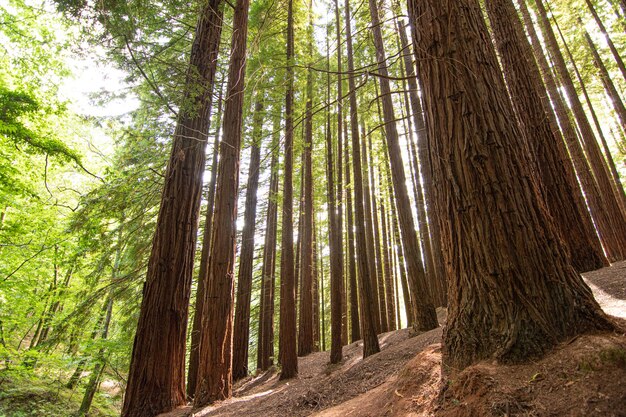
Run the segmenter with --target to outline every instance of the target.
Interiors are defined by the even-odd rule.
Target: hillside
[[[234,398],[200,410],[192,410],[188,407],[163,415],[169,417],[195,416],[306,416],[311,415],[329,417],[352,416],[482,416],[519,415],[626,416],[626,338],[623,334],[607,334],[587,335],[568,341],[541,360],[527,365],[505,366],[487,362],[477,364],[452,377],[450,384],[445,390],[441,381],[440,328],[409,338],[409,331],[405,329],[380,335],[381,353],[362,360],[360,341],[344,347],[344,361],[338,366],[328,365],[328,352],[314,353],[299,360],[299,378],[280,382],[275,372],[264,373],[239,382]],[[626,261],[584,275],[604,309],[622,322],[626,316]],[[440,323],[445,319],[445,310],[439,310]]]

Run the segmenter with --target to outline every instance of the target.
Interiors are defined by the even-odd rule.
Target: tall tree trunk
[[[348,263],[350,308],[350,343],[361,339],[359,310],[358,297],[357,276],[355,257],[355,239],[354,232],[353,203],[352,196],[354,185],[351,180],[350,170],[351,166],[349,162],[348,142],[344,149],[344,156],[346,172],[346,183],[351,185],[346,190],[347,234],[347,241],[348,251],[347,249]]]
[[[295,377],[298,372],[296,337],[296,317],[294,263],[293,234],[293,215],[292,211],[293,203],[293,118],[294,78],[293,69],[294,43],[293,0],[288,0],[287,35],[287,57],[286,80],[287,86],[285,112],[285,136],[284,143],[285,151],[282,218],[280,285],[280,347],[279,352],[282,368],[280,378],[285,379]]]
[[[150,417],[173,409],[185,403],[185,351],[188,311],[202,184],[202,174],[205,163],[206,136],[208,132],[212,90],[216,68],[222,24],[222,0],[210,0],[204,7],[199,18],[191,51],[189,67],[185,83],[185,102],[179,113],[170,158],[168,164],[146,280],[143,290],[143,298],[131,357],[129,374],[122,412],[123,417]]]
[[[589,34],[585,31],[584,35],[592,54],[595,66],[601,72],[599,74],[605,90],[611,101],[612,106],[618,117],[622,129],[626,132],[626,108],[609,73],[600,56]],[[610,171],[616,186],[618,195],[622,204],[622,208],[626,213],[626,197],[615,163],[598,119],[592,105],[591,101],[582,81],[582,77],[578,77],[584,90],[585,98],[592,114],[593,120],[603,145]],[[577,76],[579,74],[577,69]]]
[[[448,322],[444,335],[443,362],[454,369],[463,368],[478,360],[491,357],[506,362],[522,361],[541,353],[568,337],[591,329],[608,329],[612,327],[588,288],[570,264],[541,201],[537,186],[531,179],[528,165],[518,146],[512,146],[520,137],[520,130],[511,121],[514,116],[478,0],[462,0],[442,3],[436,0],[409,0],[409,11],[414,29],[418,68],[423,81],[429,142],[434,175],[442,180],[442,185],[435,192],[439,217],[448,221],[449,227],[441,230],[444,253],[450,266],[450,296]]]
[[[345,0],[344,6],[346,30],[346,43],[348,63],[348,72],[352,75],[348,76],[349,90],[350,118],[352,150],[352,165],[354,177],[353,185],[355,204],[355,216],[354,220],[356,243],[356,254],[358,267],[359,287],[361,297],[361,333],[363,340],[363,356],[367,357],[380,351],[378,340],[376,333],[375,316],[372,306],[375,301],[370,279],[371,273],[367,260],[367,251],[365,229],[364,198],[363,193],[363,182],[359,136],[358,112],[355,81],[353,76],[354,70],[350,10],[349,0]]]
[[[331,296],[331,340],[330,363],[339,363],[342,358],[342,329],[343,297],[342,293],[343,281],[343,275],[341,237],[342,231],[338,228],[337,194],[335,188],[334,149],[332,139],[332,132],[329,110],[326,128],[326,165],[327,187],[327,207],[329,215],[329,236],[330,258]],[[337,30],[339,34],[339,13],[337,0],[335,0],[335,13],[337,20]],[[341,45],[340,38],[338,38],[338,65],[341,69]],[[339,138],[342,133],[341,127],[342,117],[339,115],[337,125],[337,134]],[[327,88],[328,99],[330,99],[330,75],[329,73]],[[341,93],[341,75],[338,79],[338,89]],[[338,110],[341,116],[341,107],[339,103]],[[337,159],[341,159],[341,155],[337,155]],[[339,92],[337,99],[340,100]]]
[[[234,269],[236,249],[236,229],[240,155],[243,118],[249,0],[238,0],[235,7],[233,19],[233,30],[228,77],[227,98],[225,104],[223,137],[220,147],[220,156],[213,231],[212,231],[209,275],[206,290],[202,322],[202,332],[199,348],[200,357],[194,402],[194,406],[202,406],[215,401],[229,398],[232,394],[232,362],[233,336],[232,331],[234,283]]]
[[[405,311],[407,318],[407,327],[413,327],[413,309],[412,305],[413,301],[408,285],[406,264],[405,260],[406,254],[401,237],[399,224],[395,202],[397,201],[394,197],[393,187],[390,185],[389,190],[391,213],[393,225],[393,235],[395,243],[396,252],[398,260],[400,273],[400,281],[403,291],[403,296]]]
[[[606,168],[611,170],[611,174],[613,181],[614,189],[626,220],[626,195],[616,170],[612,170],[612,166],[614,169],[614,162],[603,132],[593,106],[583,79],[566,40],[555,17],[553,15],[553,20],[562,42],[566,53],[571,63],[585,99],[587,103],[599,137],[606,153],[605,157],[607,165]],[[626,110],[624,110],[623,114],[626,114]]]
[[[369,0],[370,15],[372,20],[372,31],[378,64],[378,70],[381,75],[379,79],[385,126],[385,133],[389,156],[392,176],[392,181],[396,197],[398,214],[404,247],[407,252],[411,254],[406,260],[409,283],[411,291],[415,296],[413,304],[413,325],[416,331],[425,331],[438,327],[436,312],[429,293],[423,267],[419,255],[420,251],[413,219],[410,201],[406,187],[406,180],[395,120],[393,105],[382,36],[378,9],[376,0]]]
[[[429,195],[432,181],[431,176],[431,165],[426,147],[426,130],[421,101],[418,90],[418,82],[412,58],[412,54],[406,32],[406,27],[401,19],[397,21],[400,42],[403,53],[403,64],[407,79],[409,103],[412,110],[413,120],[416,132],[418,144],[414,151],[419,161],[414,160],[416,181],[421,178],[422,181],[417,181],[418,192],[418,210],[420,234],[426,249],[426,256],[430,251],[431,261],[431,271],[428,270],[428,257],[426,263],[430,281],[435,283],[440,289],[440,300],[432,299],[440,305],[445,306],[447,302],[447,284],[444,279],[445,274],[439,238],[439,226],[434,216],[433,197]],[[409,142],[415,148],[412,135]],[[420,197],[423,204],[419,204]],[[423,229],[422,222],[426,225]],[[396,8],[399,10],[399,3]]]
[[[305,356],[313,351],[313,215],[313,190],[312,157],[313,117],[312,111],[313,93],[313,71],[310,67],[307,72],[307,95],[305,107],[303,174],[303,201],[301,261],[301,277],[302,289],[300,297],[300,307],[298,339],[298,356]],[[310,57],[313,53],[313,45],[312,0],[309,0],[309,18],[308,51]]]
[[[88,383],[77,415],[80,416],[84,416],[88,415],[96,392],[100,383],[101,377],[107,362],[107,352],[104,346],[99,349],[97,356],[96,357],[96,362],[92,370],[90,378]],[[113,303],[113,298],[110,294],[105,302],[106,308],[106,313],[101,334],[101,340],[106,340],[108,336],[111,319]]]
[[[337,206],[336,227],[338,232],[336,237],[339,250],[337,255],[339,264],[342,272],[344,269],[344,264],[343,241],[343,214],[344,210],[343,205],[344,186],[343,179],[343,167],[342,158],[344,147],[344,135],[342,135],[343,123],[343,89],[341,31],[341,17],[338,0],[334,0],[335,7],[337,50],[337,122],[337,151],[336,155],[337,189],[336,208]],[[340,280],[342,301],[341,338],[342,345],[346,345],[348,340],[348,325],[346,287],[345,281],[342,276]]]
[[[539,14],[539,18],[550,54],[555,62],[556,69],[569,99],[581,134],[581,140],[590,163],[591,168],[599,188],[602,200],[604,204],[610,226],[605,228],[606,232],[603,242],[610,262],[626,258],[626,219],[618,203],[617,197],[604,160],[599,149],[595,136],[583,108],[569,73],[564,59],[561,53],[555,36],[551,26],[542,0],[535,0]]]
[[[570,255],[571,262],[578,272],[584,272],[597,269],[607,265],[600,243],[593,231],[593,226],[586,208],[578,206],[576,196],[580,190],[576,185],[576,179],[568,157],[558,145],[561,138],[554,135],[545,111],[542,105],[538,86],[540,74],[523,31],[514,6],[511,0],[486,0],[486,5],[497,49],[499,53],[515,114],[523,135],[514,145],[519,147],[521,156],[529,149],[533,160],[532,164],[538,166],[538,178],[541,194]]]
[[[313,257],[312,261],[313,267],[313,352],[320,352],[320,313],[319,290],[319,282],[318,259],[317,240],[318,238],[315,217],[314,219],[313,226]]]
[[[626,81],[626,66],[620,54],[608,33],[593,4],[590,0],[584,0],[587,6],[600,30],[604,36],[603,36],[607,43],[616,63],[624,78]],[[584,25],[580,27],[584,27]]]
[[[280,111],[273,124],[273,129],[270,185],[268,197],[267,217],[263,256],[261,296],[261,304],[259,312],[259,329],[257,355],[257,367],[265,372],[272,364],[273,350],[273,343],[275,272],[278,208],[277,204],[279,176],[278,169],[278,150],[280,131]]]
[[[387,215],[384,203],[381,202],[380,208],[381,216],[382,249],[383,253],[383,262],[385,282],[385,290],[386,306],[388,326],[389,330],[397,330],[395,315],[395,305],[393,281],[393,277],[391,267],[390,242],[388,238]],[[381,174],[379,171],[379,178],[381,178]],[[378,182],[382,184],[382,179]]]
[[[259,92],[254,111],[251,153],[246,191],[244,226],[242,233],[242,244],[239,258],[240,262],[238,271],[236,308],[235,315],[233,339],[233,354],[232,377],[234,381],[246,377],[248,373],[248,354],[250,319],[250,306],[252,290],[252,283],[254,252],[254,240],[256,223],[257,193],[259,180],[261,145],[263,130],[263,121],[264,101],[263,92]]]
[[[376,281],[378,288],[378,302],[380,311],[381,333],[389,331],[389,327],[386,300],[385,291],[385,284],[384,269],[382,257],[382,249],[380,239],[378,216],[377,189],[375,179],[375,166],[372,153],[373,153],[372,140],[371,135],[367,135],[368,143],[368,148],[367,155],[370,168],[368,171],[369,175],[370,188],[371,208],[374,241],[373,242],[374,258],[376,262]]]
[[[554,110],[576,172],[585,195],[590,212],[596,226],[597,233],[607,254],[611,246],[611,242],[615,240],[615,233],[613,229],[611,215],[604,203],[598,184],[591,170],[590,164],[585,155],[578,137],[567,107],[554,78],[547,59],[544,53],[528,9],[524,0],[516,0],[522,14],[525,26],[533,48],[535,58],[540,67],[547,90],[549,94],[549,99],[542,93],[542,97],[544,108],[549,110],[554,102]],[[585,207],[585,201],[581,199],[578,203],[579,207]],[[554,119],[552,131],[556,132]]]
[[[366,131],[365,125],[362,125],[362,137],[361,146],[362,160],[361,164],[363,168],[363,184],[365,224],[367,259],[369,265],[370,277],[370,284],[372,289],[373,303],[373,307],[375,318],[376,334],[381,333],[382,327],[381,311],[385,310],[381,308],[378,286],[378,276],[375,251],[377,250],[374,238],[372,209],[371,200],[371,189],[369,179],[369,166],[368,162],[367,141],[368,137]]]
[[[199,353],[198,348],[200,341],[202,326],[202,316],[206,287],[209,276],[208,272],[210,257],[211,238],[215,198],[219,150],[218,150],[222,116],[223,100],[222,102],[223,89],[221,85],[218,100],[218,110],[215,119],[216,125],[211,166],[211,180],[209,186],[207,200],[207,204],[202,242],[202,247],[195,303],[194,320],[193,318],[187,381],[187,395],[190,399],[194,396],[195,392],[199,360]]]

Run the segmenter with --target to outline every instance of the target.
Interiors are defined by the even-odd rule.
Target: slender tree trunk
[[[287,85],[285,115],[285,150],[282,225],[281,258],[280,275],[281,279],[280,294],[280,362],[282,366],[280,378],[285,379],[295,377],[298,372],[296,337],[296,317],[293,236],[293,186],[292,182],[293,168],[293,107],[294,85],[293,62],[294,51],[293,0],[288,0],[287,35],[287,62],[286,77]]]
[[[405,311],[407,318],[407,327],[413,327],[413,306],[412,308],[413,301],[409,287],[407,278],[405,256],[405,250],[403,246],[395,203],[396,199],[394,198],[393,187],[389,186],[390,203],[393,226],[393,233],[396,251],[399,264],[400,274],[400,280],[403,291],[403,296]]]
[[[301,275],[302,289],[300,299],[300,307],[298,341],[298,356],[305,356],[313,351],[314,344],[313,337],[313,215],[313,185],[312,162],[313,116],[312,112],[313,92],[313,72],[310,67],[307,72],[307,96],[305,108],[304,144],[303,185],[303,194],[302,199],[303,203],[301,261]],[[309,56],[313,55],[313,45],[312,0],[309,0],[309,19],[308,48]]]
[[[313,257],[312,261],[313,269],[313,352],[320,352],[320,314],[319,291],[319,282],[318,259],[317,240],[318,238],[315,218],[314,217],[313,228]]]
[[[357,274],[355,258],[355,241],[354,230],[353,207],[352,194],[354,186],[351,180],[348,147],[348,142],[344,149],[344,156],[346,171],[346,183],[351,185],[346,190],[347,233],[347,241],[348,269],[350,288],[349,294],[350,300],[350,343],[361,339],[359,310],[358,299]]]
[[[566,40],[554,16],[553,19],[556,28],[563,43],[565,51],[571,63],[585,99],[588,105],[592,119],[597,130],[598,135],[606,153],[605,157],[607,165],[606,168],[611,169],[614,165],[613,159],[596,114],[583,79]],[[626,195],[623,188],[616,171],[611,171],[611,175],[613,180],[614,190],[616,194],[626,221]],[[623,103],[620,101],[617,102],[621,103],[623,109]],[[623,114],[626,114],[626,110],[624,110]]]
[[[622,129],[626,132],[626,108],[611,78],[609,73],[600,56],[589,34],[585,31],[585,37],[593,56],[595,66],[600,72],[600,76],[605,90],[618,117]],[[622,209],[626,212],[626,197],[615,163],[598,119],[592,105],[591,101],[582,81],[582,77],[578,77],[584,90],[585,98],[592,114],[593,120],[603,145],[607,161],[622,205]],[[578,69],[576,74],[579,75]]]
[[[603,36],[607,43],[615,61],[625,80],[626,80],[626,66],[619,52],[608,33],[593,4],[590,0],[584,0],[587,6],[600,30],[604,36]]]
[[[505,362],[517,362],[542,353],[564,339],[588,330],[612,327],[588,288],[570,264],[547,214],[520,147],[512,146],[520,137],[520,131],[512,121],[514,115],[478,1],[464,0],[443,3],[436,0],[409,0],[409,11],[414,29],[418,68],[423,81],[430,149],[434,175],[442,180],[442,185],[435,192],[439,217],[448,221],[449,226],[441,231],[444,255],[451,266],[448,322],[444,335],[443,362],[453,369],[463,368],[478,360],[492,357]]]
[[[420,251],[413,219],[410,201],[406,187],[406,181],[398,135],[396,128],[391,91],[389,81],[383,40],[380,25],[379,13],[376,0],[369,0],[370,15],[372,20],[372,31],[378,64],[378,71],[382,75],[379,79],[385,126],[385,133],[389,156],[392,176],[392,181],[396,197],[399,221],[405,250],[412,255],[406,258],[409,283],[412,292],[415,296],[412,307],[414,316],[413,325],[416,331],[425,331],[438,327],[436,312],[429,293],[423,267],[419,255]]]
[[[584,272],[597,269],[607,265],[600,243],[592,229],[591,219],[586,209],[578,206],[576,196],[580,189],[575,186],[576,180],[572,167],[558,145],[561,138],[554,135],[544,109],[541,105],[540,93],[537,87],[540,75],[515,10],[512,0],[486,0],[486,5],[497,49],[499,53],[514,110],[523,135],[514,145],[519,147],[521,156],[526,154],[526,149],[530,149],[532,164],[538,167],[538,178],[541,194],[554,221],[558,232],[569,252],[571,262],[578,272]]]
[[[390,249],[390,242],[388,238],[387,213],[386,212],[385,205],[381,202],[380,208],[381,216],[382,249],[383,253],[383,265],[385,273],[384,275],[385,279],[385,292],[388,326],[389,330],[396,330],[397,328],[395,316],[395,304],[393,282],[393,276],[391,268]],[[382,179],[378,182],[382,184]],[[379,179],[381,175],[379,171]]]
[[[277,148],[279,144],[280,113],[274,121],[273,130],[270,186],[268,197],[268,203],[265,238],[263,256],[261,298],[261,305],[259,315],[259,330],[257,354],[257,367],[265,372],[272,364],[273,350],[274,300],[276,247],[278,211],[277,200],[279,178],[278,167],[278,152]]]
[[[372,306],[375,301],[370,279],[371,274],[366,257],[367,253],[365,226],[363,180],[361,164],[361,155],[359,142],[358,115],[355,80],[353,75],[354,69],[350,9],[349,0],[345,0],[346,43],[348,63],[348,72],[352,75],[348,76],[349,90],[350,118],[352,149],[352,164],[354,179],[355,219],[356,254],[358,266],[359,287],[361,298],[361,333],[363,340],[363,356],[367,357],[380,351],[378,340],[376,333],[375,316]]]
[[[378,286],[378,276],[375,251],[377,250],[374,238],[372,209],[371,200],[371,189],[369,181],[369,174],[367,146],[366,145],[368,137],[366,132],[366,128],[362,124],[362,135],[361,148],[362,160],[361,164],[363,168],[363,188],[365,213],[365,221],[367,260],[369,265],[370,277],[370,283],[374,300],[372,306],[374,310],[376,331],[377,334],[381,333],[382,325],[381,312],[384,311],[381,307]]]
[[[417,181],[418,192],[421,196],[421,206],[418,199],[418,211],[420,232],[423,236],[427,256],[429,246],[432,266],[429,273],[427,257],[427,273],[431,274],[430,281],[435,282],[440,289],[440,300],[432,299],[442,306],[447,304],[447,284],[444,279],[445,274],[439,238],[439,229],[438,220],[431,214],[434,212],[432,192],[431,165],[426,147],[427,139],[426,140],[427,131],[425,125],[422,106],[418,90],[418,81],[412,59],[412,55],[406,32],[406,27],[402,21],[398,20],[398,31],[403,54],[403,64],[407,77],[409,102],[412,110],[413,120],[416,132],[418,144],[414,152],[417,156],[419,163],[414,158],[416,180],[420,180],[424,182]],[[409,143],[415,148],[412,135]],[[422,230],[422,222],[427,225]]]
[[[237,294],[233,339],[233,354],[232,377],[234,381],[246,377],[248,373],[248,354],[250,319],[250,306],[252,290],[252,283],[254,252],[254,241],[256,221],[257,199],[260,165],[261,144],[263,132],[263,122],[264,100],[263,93],[260,92],[256,102],[253,119],[253,126],[250,163],[246,191],[244,226],[242,233],[242,244],[239,258],[240,262],[238,271]]]
[[[611,242],[615,240],[610,213],[604,203],[598,184],[591,170],[590,164],[585,155],[575,129],[573,122],[570,118],[568,109],[553,76],[547,59],[542,48],[528,9],[524,0],[516,0],[523,17],[525,26],[533,47],[535,58],[540,67],[550,97],[544,99],[544,108],[549,109],[554,102],[555,113],[569,151],[570,156],[586,198],[589,210],[596,226],[596,230],[607,255],[611,246]],[[585,206],[585,201],[581,199],[578,204],[581,208]]]
[[[325,303],[324,280],[324,271],[323,256],[320,256],[319,259],[320,284],[321,300],[321,335],[322,351],[326,351],[326,340],[325,307]],[[320,241],[318,252],[322,254],[321,243]]]
[[[380,311],[381,333],[389,331],[389,327],[385,291],[385,281],[382,256],[382,249],[380,241],[379,225],[378,218],[377,189],[375,179],[375,167],[372,153],[373,151],[371,135],[368,135],[368,149],[367,154],[369,166],[370,167],[368,171],[369,175],[370,188],[371,208],[374,242],[373,248],[374,252],[374,258],[376,262],[376,281],[378,288],[378,302]]]
[[[210,259],[210,244],[212,229],[216,187],[219,149],[218,151],[221,124],[222,108],[223,104],[222,97],[223,89],[221,85],[218,100],[218,111],[215,119],[216,126],[211,167],[211,179],[208,190],[207,203],[201,254],[195,303],[195,309],[191,335],[190,352],[187,381],[187,397],[192,398],[195,393],[199,359],[199,353],[198,349],[202,327],[202,313],[204,304],[205,292],[208,279],[208,271]]]
[[[209,0],[199,17],[190,57],[190,62],[185,83],[185,102],[181,109],[190,107],[194,110],[179,112],[170,158],[166,172],[164,188],[143,293],[143,298],[132,352],[129,375],[122,413],[123,417],[150,417],[173,409],[185,403],[185,350],[189,300],[202,186],[202,174],[205,163],[205,151],[211,105],[211,97],[216,68],[222,24],[222,0]]]
[[[211,241],[211,259],[203,312],[202,334],[199,346],[200,357],[194,402],[194,406],[202,406],[215,401],[229,398],[232,394],[232,356],[233,342],[232,323],[233,317],[234,269],[236,249],[236,228],[240,154],[243,118],[249,0],[237,0],[233,18],[233,30],[228,77],[227,98],[225,104],[223,137],[220,147],[220,155],[214,224]]]
[[[88,415],[96,392],[100,383],[101,377],[107,362],[107,352],[104,346],[99,349],[93,369],[88,383],[78,412],[78,416],[84,416]],[[106,307],[106,314],[100,340],[106,340],[108,336],[111,319],[113,303],[113,299],[112,295],[109,295],[105,303]]]
[[[337,256],[340,267],[340,271],[344,271],[344,254],[341,249],[343,246],[343,197],[344,191],[342,158],[344,146],[344,141],[342,133],[343,125],[343,91],[341,25],[341,17],[338,0],[334,0],[335,7],[337,50],[337,70],[338,74],[337,79],[337,151],[336,155],[337,181],[337,192],[336,205],[337,209],[336,226],[338,232],[336,237],[339,250]],[[346,345],[348,340],[348,326],[346,288],[345,282],[342,276],[340,280],[341,286],[342,322],[341,333],[341,339],[342,345]]]
[[[590,163],[591,168],[599,188],[601,197],[607,214],[609,224],[604,228],[605,234],[602,238],[610,262],[626,258],[626,219],[619,206],[612,182],[609,177],[607,168],[588,120],[567,69],[565,61],[561,53],[555,36],[549,21],[542,0],[536,0],[539,17],[545,39],[552,57],[555,61],[555,66],[568,97],[573,107],[573,111],[581,133],[582,143]]]
[[[341,255],[342,250],[341,243],[341,231],[338,226],[339,222],[337,207],[337,194],[335,188],[334,149],[332,141],[332,132],[329,112],[326,128],[326,165],[327,187],[327,206],[329,217],[330,274],[331,280],[331,340],[330,363],[339,363],[342,358],[342,327],[343,297],[342,293],[343,281],[343,269]],[[341,136],[341,126],[342,118],[338,117],[337,135]],[[328,76],[327,94],[330,99],[330,75]],[[337,0],[335,0],[336,18],[339,14]],[[341,75],[338,79],[338,88],[341,92]],[[339,52],[338,65],[341,69],[341,56]],[[341,112],[340,104],[337,111]],[[339,32],[339,22],[336,28]],[[339,51],[341,46],[338,41]],[[342,158],[339,154],[337,159]]]

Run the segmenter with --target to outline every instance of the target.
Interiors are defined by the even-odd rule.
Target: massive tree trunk
[[[578,272],[583,272],[598,269],[607,265],[600,243],[595,234],[589,214],[585,207],[580,207],[577,203],[576,193],[581,191],[577,185],[575,175],[564,148],[558,146],[561,138],[554,134],[542,105],[538,87],[540,74],[533,57],[530,46],[524,34],[514,6],[511,0],[486,0],[487,10],[494,35],[495,44],[499,53],[515,114],[524,138],[514,143],[524,155],[529,148],[533,161],[538,166],[538,177],[541,194],[570,255],[571,262]]]
[[[211,241],[211,259],[203,312],[202,334],[199,346],[200,357],[194,402],[194,406],[202,406],[217,400],[229,398],[232,394],[232,323],[233,317],[234,269],[236,249],[236,228],[240,154],[243,118],[249,0],[238,0],[234,10],[233,25],[237,30],[233,31],[228,77],[227,98],[225,104],[223,137],[220,147],[220,156],[213,231]]]
[[[285,111],[285,130],[284,147],[285,151],[282,220],[281,253],[281,261],[280,276],[281,280],[280,291],[279,355],[282,368],[280,378],[285,379],[295,377],[298,372],[296,337],[296,315],[293,234],[293,215],[292,211],[293,203],[293,121],[294,76],[293,71],[294,42],[293,0],[288,0],[287,35],[287,57],[286,80],[287,87]]]
[[[575,88],[551,26],[542,0],[535,0],[539,14],[539,19],[543,29],[543,34],[563,86],[572,107],[581,135],[581,140],[599,189],[606,212],[608,225],[604,227],[601,237],[610,262],[626,258],[626,218],[619,205],[612,181],[609,177],[607,166],[602,156],[597,142]]]
[[[271,167],[270,184],[268,198],[267,216],[263,255],[261,297],[259,313],[259,325],[257,355],[257,368],[264,371],[272,365],[273,350],[274,318],[275,265],[278,211],[277,198],[279,178],[278,171],[278,150],[280,131],[280,114],[274,121],[271,154]]]
[[[419,255],[420,250],[412,214],[411,206],[406,186],[406,179],[396,126],[382,35],[380,27],[380,22],[376,0],[369,0],[370,15],[372,20],[372,30],[378,66],[378,70],[381,75],[379,79],[385,126],[385,134],[389,155],[392,181],[396,197],[398,214],[404,248],[411,256],[406,257],[409,286],[414,297],[413,304],[413,325],[416,331],[425,331],[438,327],[436,312],[428,290],[425,274]]]
[[[380,351],[375,324],[375,316],[372,306],[375,300],[371,286],[370,274],[374,271],[370,271],[367,259],[367,248],[366,243],[363,186],[363,181],[359,135],[358,111],[354,73],[350,9],[349,0],[345,0],[346,43],[348,63],[348,72],[352,74],[348,77],[349,89],[350,119],[352,150],[352,165],[354,177],[355,219],[356,255],[358,267],[359,286],[361,303],[361,333],[363,340],[363,356],[367,357]]]
[[[209,0],[205,6],[199,18],[192,47],[185,86],[185,100],[179,113],[170,157],[165,175],[165,181],[148,269],[139,319],[133,347],[128,381],[122,413],[124,417],[150,417],[173,409],[185,403],[185,351],[188,311],[202,184],[202,174],[205,163],[205,153],[211,105],[211,97],[216,68],[222,24],[222,0]]]
[[[222,99],[223,89],[221,86],[218,101],[218,109],[216,117],[216,125],[211,168],[211,180],[209,186],[203,235],[201,255],[196,293],[194,319],[193,318],[190,348],[190,354],[187,379],[187,397],[192,398],[195,393],[199,359],[199,354],[198,347],[200,342],[202,321],[202,314],[204,303],[205,292],[208,279],[208,269],[210,258],[210,244],[212,229],[215,198],[219,149],[218,151],[223,103]]]
[[[505,362],[522,361],[542,353],[564,339],[588,330],[612,327],[580,276],[570,264],[541,200],[537,185],[532,181],[526,159],[514,144],[520,137],[512,109],[478,1],[464,0],[443,3],[436,0],[409,0],[409,10],[414,29],[418,69],[423,82],[429,142],[434,175],[443,181],[436,191],[438,217],[447,221],[448,227],[442,229],[442,242],[449,269],[449,305],[448,322],[444,335],[443,362],[453,369],[463,368],[478,360],[492,357]]]
[[[254,251],[254,241],[256,222],[257,198],[257,192],[259,180],[261,145],[263,130],[263,121],[264,101],[263,92],[260,92],[256,102],[253,119],[253,126],[250,161],[246,191],[244,226],[242,233],[242,242],[237,284],[237,296],[233,340],[233,354],[232,377],[234,381],[246,377],[248,373],[248,356],[250,313]]]

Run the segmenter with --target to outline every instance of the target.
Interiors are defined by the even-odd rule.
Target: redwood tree
[[[409,198],[406,186],[406,180],[395,120],[392,99],[380,22],[377,0],[369,0],[370,15],[372,20],[372,30],[378,67],[382,102],[386,142],[388,149],[391,171],[391,177],[396,197],[397,209],[403,244],[406,251],[412,255],[406,258],[408,277],[410,289],[415,298],[412,303],[413,313],[413,325],[416,330],[424,331],[439,327],[434,306],[428,290],[424,269],[419,255],[420,251]]]
[[[185,403],[185,350],[188,313],[202,185],[211,102],[211,97],[216,68],[222,24],[221,0],[209,0],[204,7],[198,20],[185,83],[185,98],[179,112],[170,157],[165,175],[164,185],[143,294],[143,298],[135,337],[122,413],[124,417],[150,417],[173,409]]]
[[[596,235],[588,212],[585,206],[579,206],[576,193],[581,193],[573,169],[560,137],[555,135],[541,103],[539,84],[540,74],[513,4],[510,0],[486,0],[486,5],[494,36],[495,44],[499,52],[511,99],[523,136],[515,145],[522,146],[522,154],[529,148],[534,163],[538,168],[538,176],[541,194],[554,221],[558,231],[570,253],[572,263],[579,272],[594,270],[607,265],[599,240]]]
[[[244,378],[248,372],[248,354],[250,319],[250,306],[252,290],[252,281],[254,250],[254,241],[256,221],[257,197],[257,192],[259,180],[261,145],[263,119],[264,101],[263,92],[260,92],[256,102],[253,119],[253,128],[250,160],[246,193],[244,221],[244,227],[242,233],[242,245],[239,258],[239,265],[237,285],[237,297],[234,326],[233,343],[233,380]]]
[[[217,400],[222,400],[232,395],[232,330],[234,282],[233,278],[236,248],[236,228],[240,154],[242,130],[249,0],[238,0],[234,10],[233,25],[237,30],[233,31],[228,77],[227,97],[225,101],[223,138],[220,147],[220,157],[213,232],[211,242],[211,259],[208,284],[206,290],[203,314],[202,333],[199,348],[200,357],[194,402],[195,406],[202,406]]]
[[[514,114],[477,0],[442,2],[435,0],[409,0],[409,10],[413,26],[419,74],[423,82],[429,145],[434,175],[442,181],[442,186],[435,190],[437,215],[449,225],[442,229],[442,245],[449,267],[449,314],[444,336],[444,363],[454,368],[462,368],[480,359],[493,357],[503,361],[521,361],[544,352],[560,341],[585,331],[595,329],[610,329],[611,325],[580,276],[571,265],[542,203],[537,185],[532,181],[526,159],[515,144],[522,134],[512,121]]]
[[[285,379],[295,377],[298,372],[296,336],[296,300],[293,236],[293,115],[294,81],[293,67],[294,45],[293,0],[288,0],[287,33],[287,60],[286,77],[287,89],[285,103],[284,174],[283,179],[282,229],[281,242],[280,293],[279,357],[282,368],[280,378]]]

